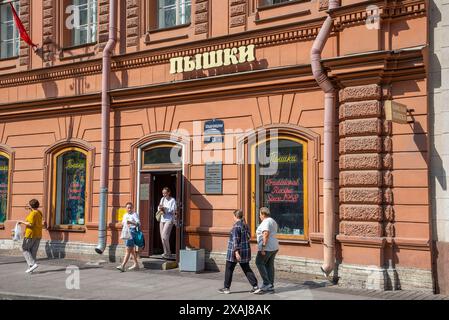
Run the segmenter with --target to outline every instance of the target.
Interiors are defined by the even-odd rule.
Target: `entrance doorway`
[[[177,173],[153,173],[154,186],[152,194],[153,204],[152,208],[152,212],[157,212],[162,196],[162,189],[166,187],[170,188],[172,198],[173,196],[176,200],[176,194],[177,192],[176,187],[176,183]],[[152,215],[153,223],[153,240],[152,247],[153,245],[152,255],[161,255],[163,252],[163,248],[160,233],[160,222],[157,221],[154,214]],[[176,228],[172,228],[170,239],[170,249],[171,253],[176,253]]]
[[[144,257],[157,256],[163,254],[163,248],[160,233],[160,223],[156,220],[155,215],[162,197],[162,189],[167,186],[171,192],[171,197],[176,198],[177,210],[177,223],[172,229],[170,237],[170,246],[171,252],[174,258],[179,262],[179,250],[181,249],[183,232],[182,233],[183,214],[182,188],[183,178],[181,171],[164,171],[160,172],[140,172],[140,179],[139,212],[141,224],[141,228],[146,240],[146,246],[139,254]]]

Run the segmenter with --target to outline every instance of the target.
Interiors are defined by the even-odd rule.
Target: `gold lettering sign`
[[[66,169],[84,169],[84,163],[76,163],[71,159],[67,161]]]
[[[170,59],[170,74],[174,74],[186,72],[190,72],[196,70],[203,70],[225,66],[235,65],[255,61],[255,45],[250,45],[246,46],[236,47],[222,50],[218,50],[195,55],[195,56],[178,57]]]
[[[387,100],[389,101],[385,101],[385,110],[386,120],[401,124],[406,124],[408,123],[407,118],[407,106],[393,101],[391,100]]]
[[[278,152],[272,152],[270,155],[270,161],[274,163],[297,163],[298,161],[297,156],[295,155],[290,154],[286,155],[279,155]]]

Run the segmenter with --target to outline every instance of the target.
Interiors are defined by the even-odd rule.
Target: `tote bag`
[[[21,227],[19,223],[16,223],[16,225],[14,229],[13,241],[20,241],[23,237],[23,232]]]
[[[121,236],[120,238],[124,240],[126,240],[131,239],[131,235],[129,226],[126,224],[124,224],[124,225],[121,232]]]

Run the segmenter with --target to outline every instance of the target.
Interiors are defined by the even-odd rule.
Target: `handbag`
[[[130,228],[125,224],[122,229],[120,238],[124,240],[132,239],[131,238]]]
[[[163,210],[159,210],[159,208],[155,215],[156,220],[159,222],[161,221],[162,216],[164,213],[164,211]],[[162,198],[159,204],[160,205],[164,204],[163,203],[164,198]]]
[[[158,210],[156,213],[156,219],[159,223],[161,220],[162,216],[164,213],[164,211],[162,210]]]
[[[145,246],[145,240],[144,236],[139,227],[138,225],[135,229],[135,232],[132,233],[132,235],[135,245],[140,248],[144,248]]]
[[[16,225],[13,232],[14,232],[13,239],[13,241],[18,241],[22,239],[23,238],[23,234],[22,229],[19,223],[16,223]]]

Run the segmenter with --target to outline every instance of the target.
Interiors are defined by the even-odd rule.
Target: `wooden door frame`
[[[142,174],[148,174],[150,177],[150,185],[149,189],[150,195],[150,212],[148,216],[149,221],[149,237],[148,248],[144,249],[149,253],[149,256],[151,256],[153,252],[154,231],[154,227],[152,212],[152,208],[154,204],[155,199],[151,199],[154,194],[154,177],[158,174],[176,174],[176,193],[177,197],[176,201],[178,210],[176,214],[178,218],[178,223],[175,227],[176,229],[176,241],[175,245],[176,255],[176,260],[179,264],[179,259],[180,251],[183,246],[182,242],[184,233],[184,220],[185,216],[184,214],[185,192],[185,179],[182,168],[175,169],[171,168],[166,170],[161,169],[149,170],[140,170],[138,174],[139,174],[139,189],[140,191],[141,177]],[[140,198],[139,201],[139,215],[141,210],[140,205]],[[181,220],[179,220],[180,213],[181,215]],[[181,181],[178,180],[179,177]]]

